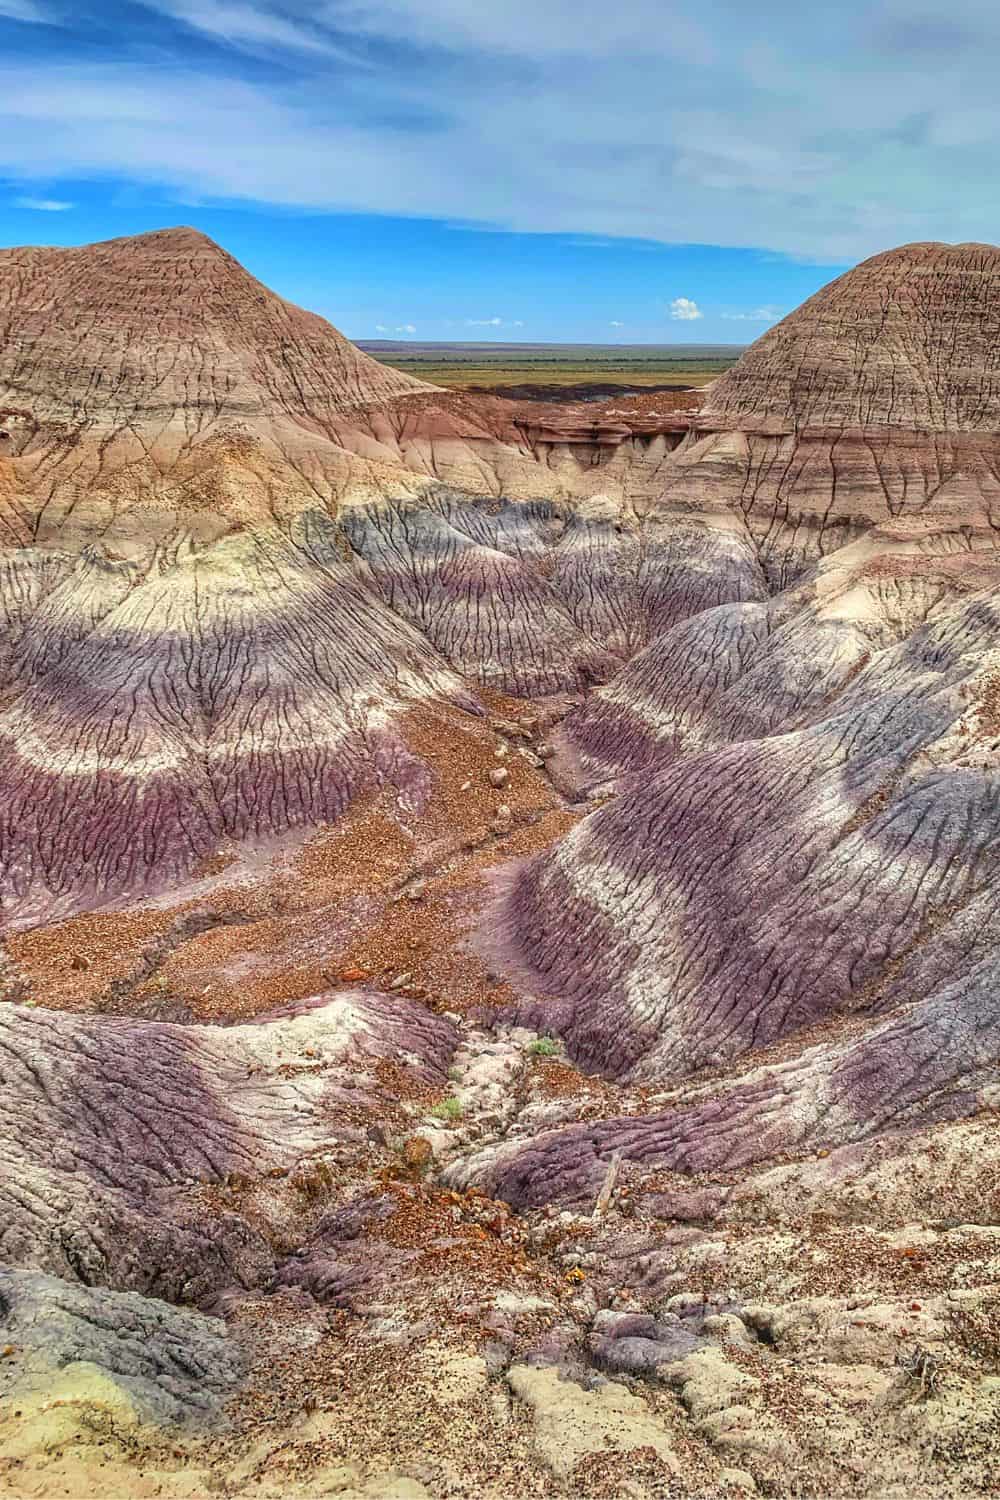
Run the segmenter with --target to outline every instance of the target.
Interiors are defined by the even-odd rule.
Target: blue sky
[[[733,0],[143,0],[0,0],[0,243],[76,243],[185,222],[207,231],[280,292],[324,313],[354,337],[642,342],[747,342],[855,259],[912,239],[1000,240],[1000,203],[993,188],[1000,135],[994,61],[1000,50],[1000,8],[993,1],[841,0],[840,5]]]

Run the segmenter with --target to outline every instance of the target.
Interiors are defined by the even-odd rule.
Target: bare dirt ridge
[[[436,391],[367,358],[326,322],[277,298],[197,230],[177,229],[78,249],[0,252],[0,1118],[0,1485],[13,1494],[427,1497],[963,1496],[994,1493],[1000,1480],[1000,914],[1000,413],[996,408],[1000,249],[912,245],[865,262],[766,334],[693,410],[659,393],[555,406]]]

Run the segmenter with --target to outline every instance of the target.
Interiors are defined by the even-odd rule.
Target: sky
[[[794,0],[375,0],[0,0],[0,244],[76,244],[186,222],[208,232],[280,293],[325,314],[353,338],[745,344],[856,260],[912,240],[1000,240],[1000,195],[994,190],[1000,135],[995,59],[1000,51],[1000,7],[995,0]]]

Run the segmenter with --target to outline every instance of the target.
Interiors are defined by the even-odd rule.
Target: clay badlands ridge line
[[[28,249],[0,253],[0,907],[8,936],[0,1056],[9,1155],[0,1177],[11,1388],[70,1359],[110,1370],[144,1420],[202,1416],[247,1383],[242,1320],[295,1287],[300,1309],[361,1306],[427,1274],[375,1245],[406,1132],[435,1155],[422,1204],[496,1200],[495,1213],[590,1209],[613,1169],[625,1175],[631,1227],[606,1242],[604,1295],[656,1298],[664,1223],[739,1221],[743,1200],[844,1202],[881,1163],[931,1161],[940,1130],[971,1131],[996,1104],[1000,1022],[1000,912],[993,893],[1000,842],[1000,250],[913,244],[844,275],[762,338],[689,415],[648,401],[562,409],[446,394],[372,362],[322,320],[278,299],[205,237],[185,228],[73,250]],[[873,1233],[932,1218],[941,1183],[915,1175],[904,1207],[866,1205]],[[451,1071],[465,1080],[469,1133],[420,1122]],[[997,1147],[980,1138],[948,1184],[972,1215]],[[805,1442],[756,1454],[761,1473],[831,1475]],[[526,1074],[520,1028],[553,1032],[566,1058]],[[524,1288],[544,1272],[510,1257],[489,1271]],[[163,1308],[149,1298],[227,1312],[231,1328]],[[726,1443],[701,1431],[709,1481]]]

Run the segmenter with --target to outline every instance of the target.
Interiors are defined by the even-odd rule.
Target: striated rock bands
[[[760,340],[690,415],[654,399],[561,409],[435,391],[372,362],[321,319],[283,302],[193,229],[75,249],[0,252],[0,1123],[0,1483],[20,1493],[387,1497],[924,1495],[942,1500],[996,1492],[1000,1386],[1000,1013],[1000,413],[997,393],[1000,251],[986,246],[904,246],[843,276]]]

